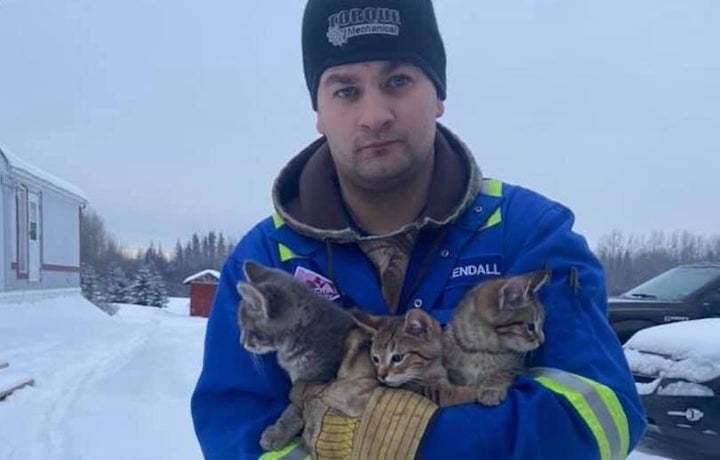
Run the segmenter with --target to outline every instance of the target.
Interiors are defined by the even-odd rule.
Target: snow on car
[[[649,422],[649,436],[675,446],[680,446],[703,454],[720,455],[720,318],[708,318],[656,326],[641,330],[631,337],[624,346],[625,354],[636,381],[637,388],[643,399]]]

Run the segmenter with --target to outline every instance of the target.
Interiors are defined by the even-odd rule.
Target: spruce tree
[[[140,305],[151,306],[162,308],[166,306],[168,301],[167,296],[167,291],[164,282],[158,273],[150,265],[143,265],[136,273],[131,284],[131,294],[134,304]]]
[[[81,282],[81,290],[84,297],[91,302],[97,305],[106,301],[106,299],[101,280],[93,266],[88,264],[81,264],[80,280]]]
[[[106,293],[108,302],[119,303],[132,303],[133,299],[130,290],[130,282],[121,266],[114,265],[110,270],[106,278]]]

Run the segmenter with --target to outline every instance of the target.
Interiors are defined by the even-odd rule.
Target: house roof
[[[190,276],[183,280],[183,284],[188,284],[195,280],[196,280],[205,276],[209,276],[219,280],[220,276],[220,272],[216,270],[206,269]]]
[[[23,160],[5,149],[0,149],[0,161],[4,158],[7,164],[9,172],[21,177],[28,176],[55,189],[69,194],[83,201],[88,201],[84,193],[78,187],[43,170]]]

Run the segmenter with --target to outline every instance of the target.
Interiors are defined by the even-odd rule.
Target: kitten
[[[436,320],[420,309],[412,309],[403,316],[373,316],[355,309],[352,313],[353,317],[358,325],[373,336],[370,355],[376,371],[377,379],[386,386],[403,388],[424,395],[442,407],[478,401],[478,391],[475,387],[452,385],[448,379],[448,375],[442,363],[442,328]]]
[[[523,371],[525,354],[539,347],[544,341],[543,327],[545,316],[545,310],[537,295],[538,290],[548,281],[549,272],[543,270],[507,278],[492,279],[481,283],[469,290],[457,306],[451,320],[442,334],[443,362],[452,383],[480,388],[480,402],[486,405],[496,405],[504,400],[516,374]]]
[[[299,380],[310,381],[328,381],[334,378],[342,359],[343,344],[347,333],[355,326],[351,316],[332,302],[314,292],[312,288],[282,270],[266,267],[249,260],[244,263],[243,268],[247,282],[238,282],[237,289],[242,298],[238,311],[238,321],[240,328],[240,342],[245,349],[254,354],[277,352],[277,362],[289,375],[292,382]],[[291,402],[274,424],[266,429],[261,436],[260,445],[266,450],[276,450],[283,447],[303,429],[302,409]]]

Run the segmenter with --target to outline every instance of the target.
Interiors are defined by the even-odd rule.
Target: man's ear
[[[324,136],[325,136],[324,128],[322,120],[320,116],[319,109],[316,113],[316,128],[319,133]]]
[[[444,105],[444,101],[438,97],[437,100],[436,118],[440,118],[444,113],[445,108]]]

